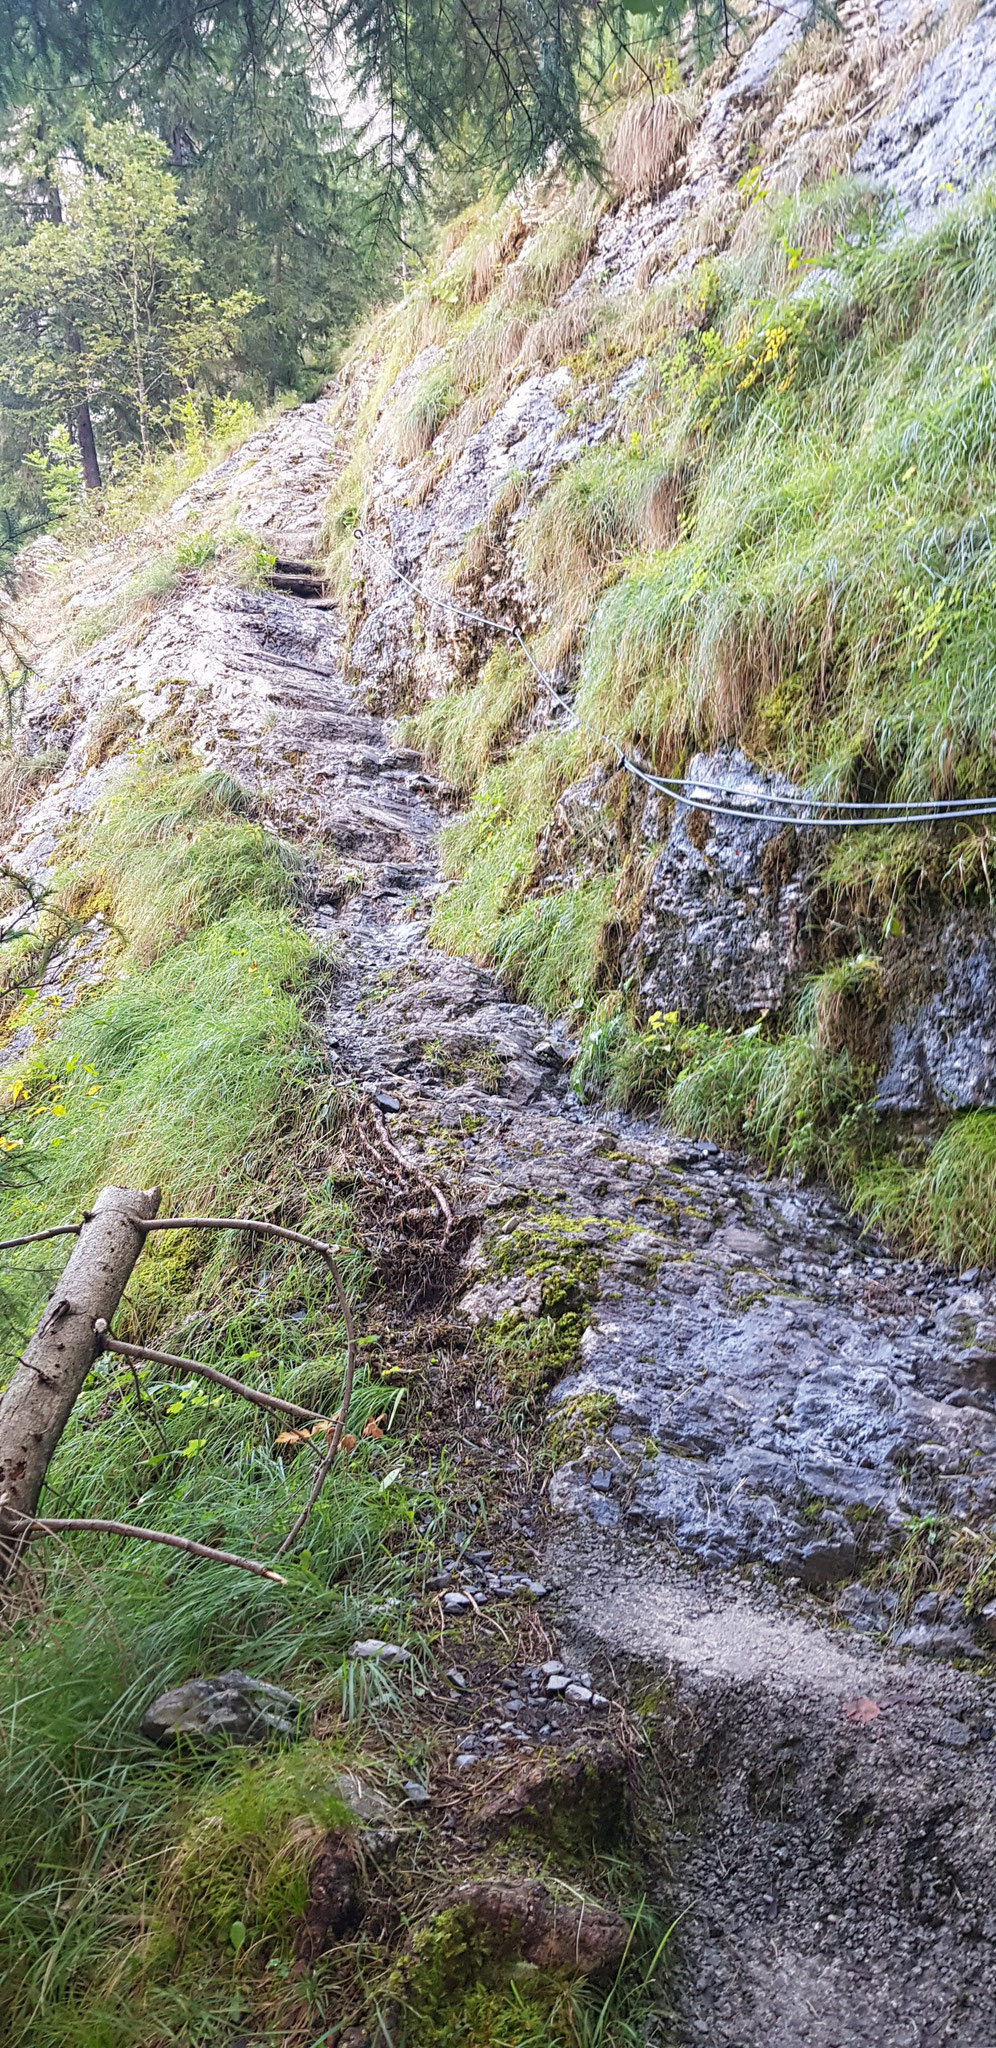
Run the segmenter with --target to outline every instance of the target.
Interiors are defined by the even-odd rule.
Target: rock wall
[[[631,294],[652,296],[728,241],[745,177],[761,165],[766,189],[787,194],[849,170],[885,195],[894,234],[921,229],[996,170],[996,4],[917,6],[914,0],[844,0],[837,34],[826,24],[813,33],[811,8],[800,3],[756,12],[754,38],[741,56],[728,58],[654,191],[605,207],[585,259],[514,368],[504,397],[481,419],[471,397],[445,421],[425,459],[400,464],[392,453],[390,419],[427,371],[444,366],[459,342],[425,347],[384,395],[361,537],[354,552],[353,673],[389,704],[409,708],[474,678],[498,639],[479,615],[534,631],[551,609],[530,583],[519,537],[523,521],[551,481],[598,442],[626,441],[626,398],[647,365],[640,356],[623,365],[609,393],[590,405],[582,349],[585,306]],[[721,782],[770,797],[799,793],[738,755],[695,758],[687,781],[689,804],[667,817],[656,798],[635,787],[636,837],[650,860],[650,880],[625,960],[648,1006],[724,1023],[786,1009],[806,972],[842,949],[820,929],[829,834],[711,815],[694,799]],[[881,1108],[909,1113],[996,1103],[996,1035],[989,1023],[994,937],[987,920],[927,904],[915,930],[888,939],[872,920],[853,940],[882,954],[889,1008],[881,1044]],[[597,774],[561,798],[544,849],[552,875],[583,874],[603,794]],[[488,532],[488,558],[469,597],[458,594],[471,619],[454,613],[454,579],[471,535]],[[550,201],[524,199],[518,251],[505,276],[524,272]]]

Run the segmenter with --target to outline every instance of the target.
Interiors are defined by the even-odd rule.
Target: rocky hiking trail
[[[395,1208],[414,1204],[435,1266],[423,1300],[413,1270],[377,1296],[396,1355],[412,1319],[417,1363],[454,1356],[479,1377],[458,1418],[464,1464],[486,1490],[503,1458],[495,1360],[552,1383],[548,1436],[496,1504],[487,1552],[467,1543],[437,1574],[440,1668],[450,1672],[451,1777],[487,1803],[513,1759],[604,1734],[634,1714],[646,1730],[646,1890],[678,1924],[671,1948],[672,2040],[718,2048],[992,2048],[996,2007],[996,1606],[969,1616],[961,1595],[996,1518],[996,1286],[898,1258],[859,1232],[824,1192],[767,1180],[712,1146],[680,1142],[663,1127],[580,1105],[570,1088],[570,1042],[485,970],[433,948],[427,926],[440,888],[434,843],[450,798],[344,673],[342,621],[304,596],[214,588],[182,590],[155,615],[138,646],[107,640],[64,677],[79,712],[69,757],[13,848],[19,864],[41,874],[66,809],[85,809],[116,764],[86,765],[87,731],[109,689],[132,688],[146,728],[178,721],[195,753],[245,782],[276,826],[328,849],[309,918],[330,946],[319,999],[332,1072],[355,1094],[358,1158],[397,1183]],[[200,510],[233,494],[256,535],[295,565],[312,560],[333,438],[321,403],[280,420],[189,494]],[[474,1623],[495,1611],[507,1631],[521,1601],[520,1658],[476,1680]]]

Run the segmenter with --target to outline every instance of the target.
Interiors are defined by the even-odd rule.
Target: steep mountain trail
[[[555,1589],[542,1608],[567,1672],[580,1669],[646,1721],[657,1843],[646,1883],[675,1918],[674,2039],[683,2048],[991,2048],[996,1997],[996,1699],[996,1610],[969,1615],[959,1592],[982,1559],[973,1536],[996,1512],[996,1286],[898,1258],[859,1233],[825,1192],[767,1180],[712,1146],[680,1142],[659,1125],[583,1107],[571,1093],[569,1040],[480,967],[434,948],[428,925],[440,888],[434,840],[450,799],[387,720],[344,677],[339,617],[288,595],[189,583],[164,601],[139,640],[114,633],[60,677],[30,711],[36,745],[59,714],[67,761],[9,846],[16,865],[43,875],[59,825],[90,806],[126,757],[95,758],[94,735],[110,695],[126,689],[143,733],[179,731],[197,756],[243,780],[276,827],[320,846],[324,859],[309,917],[330,945],[320,1003],[332,1072],[369,1101],[390,1144],[454,1214],[454,1264],[438,1315],[444,1341],[507,1371],[542,1368],[552,1385],[550,1444],[538,1446],[535,1497],[520,1514],[518,1557]],[[177,505],[176,527],[237,498],[241,520],[280,555],[311,556],[333,440],[322,403],[276,422]],[[485,1737],[471,1696],[458,1747],[483,1792],[492,1759],[557,1737],[557,1687],[547,1701]],[[575,1720],[595,1725],[599,1712],[582,1684]],[[77,940],[92,975],[96,940]],[[58,999],[73,997],[63,956]],[[499,1422],[485,1394],[480,1427]]]

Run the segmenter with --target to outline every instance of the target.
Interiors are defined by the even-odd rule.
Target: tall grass
[[[892,1154],[867,1164],[857,1179],[856,1203],[868,1222],[913,1244],[918,1251],[955,1266],[990,1265],[996,1260],[996,1113],[979,1109],[954,1118],[917,1163]]]
[[[315,1824],[334,1807],[334,1770],[350,1740],[308,1748],[297,1761],[250,1773],[236,1755],[181,1766],[138,1737],[140,1715],[155,1693],[192,1675],[238,1666],[298,1689],[312,1705],[336,1701],[349,1640],[385,1628],[411,1570],[392,1538],[411,1527],[412,1500],[389,1463],[390,1439],[362,1440],[363,1421],[396,1403],[362,1376],[349,1417],[360,1446],[334,1469],[283,1587],[157,1549],[85,1535],[45,1545],[0,1638],[0,2002],[6,2038],[19,2048],[129,2048],[226,2040],[240,2012],[273,2017],[280,2007]],[[23,1144],[29,1171],[0,1185],[4,1233],[78,1215],[104,1181],[163,1185],[165,1206],[284,1211],[341,1242],[351,1227],[325,1174],[330,1096],[302,1002],[314,951],[290,913],[301,883],[300,859],[250,822],[244,795],[224,778],[153,761],[134,769],[79,841],[67,887],[111,919],[103,984],[67,1010],[34,1008],[39,1043],[6,1077],[5,1143]],[[256,1555],[272,1553],[309,1489],[315,1452],[281,1452],[273,1419],[194,1377],[150,1365],[139,1376],[108,1355],[93,1370],[49,1470],[42,1506],[66,1515],[118,1515]],[[142,1255],[117,1322],[130,1335],[155,1336],[306,1405],[331,1413],[342,1381],[343,1338],[329,1277],[305,1259],[205,1233],[161,1238]],[[33,1247],[16,1258],[20,1289],[10,1305],[8,1366],[65,1258],[65,1248]],[[352,1288],[362,1275],[356,1258],[346,1261]]]
[[[662,556],[638,559],[595,611],[584,654],[578,706],[625,744],[644,744],[662,768],[677,765],[690,745],[738,740],[765,757],[824,776],[831,786],[919,796],[981,789],[989,769],[985,738],[996,712],[991,540],[996,450],[992,294],[996,273],[996,200],[989,194],[920,238],[878,245],[873,237],[836,243],[819,287],[809,286],[804,246],[821,214],[815,202],[775,213],[782,234],[758,238],[770,266],[774,249],[785,283],[768,299],[754,295],[757,249],[721,269],[716,323],[699,339],[673,339],[658,366],[654,405],[664,444],[690,461],[691,505],[685,539]],[[840,221],[848,212],[830,194],[821,203]],[[852,234],[860,214],[856,197],[849,210]]]
[[[537,685],[535,676],[517,650],[500,647],[491,656],[474,687],[451,690],[442,697],[430,700],[410,723],[410,738],[438,765],[444,777],[458,790],[467,791],[475,787],[503,743],[536,701]]]

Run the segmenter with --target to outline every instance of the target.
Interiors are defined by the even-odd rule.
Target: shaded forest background
[[[242,409],[317,390],[361,310],[417,273],[438,224],[485,189],[557,162],[571,172],[599,170],[593,118],[622,56],[649,60],[686,13],[674,0],[595,5],[440,8],[283,0],[262,10],[251,0],[223,0],[208,13],[180,1],[103,0],[89,10],[52,0],[4,0],[0,27],[0,566],[28,537],[73,509],[83,493],[130,474],[164,445],[188,447],[231,430]],[[707,56],[732,26],[728,8],[702,0],[687,28],[690,56]]]

